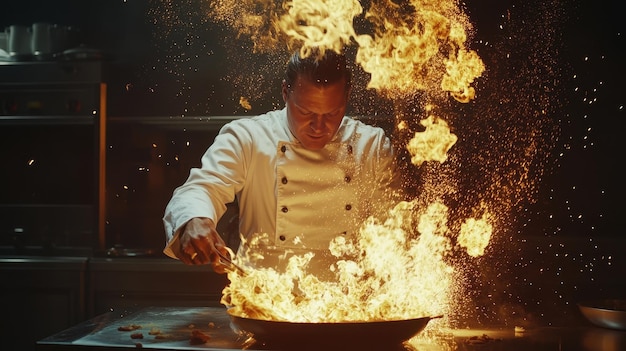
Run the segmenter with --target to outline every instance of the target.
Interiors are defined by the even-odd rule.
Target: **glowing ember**
[[[247,98],[242,96],[243,97],[240,97],[239,103],[243,108],[247,110],[251,110],[252,108],[252,107],[248,99]]]

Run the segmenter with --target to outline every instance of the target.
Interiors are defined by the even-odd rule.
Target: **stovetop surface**
[[[163,350],[269,350],[273,347],[257,343],[247,335],[236,333],[231,327],[230,319],[224,307],[149,307],[133,312],[109,312],[39,341],[37,345],[37,350],[122,350],[132,348]],[[475,329],[460,329],[450,330],[442,334],[432,334],[430,338],[415,337],[402,345],[381,349],[379,345],[368,349],[382,351],[447,351],[451,350],[464,351],[519,351],[523,350],[544,351],[601,351],[626,350],[626,331],[599,328],[590,324],[581,326],[528,328],[523,332],[517,332],[511,327]],[[337,350],[368,350],[367,345],[356,345],[349,340],[336,340]],[[206,343],[192,344],[192,330],[198,330],[209,337]],[[289,349],[300,350],[307,349],[307,345],[294,345]],[[141,334],[142,338],[132,338],[133,334]],[[134,325],[137,329],[125,331],[119,329],[132,329]],[[428,333],[428,329],[421,333]]]

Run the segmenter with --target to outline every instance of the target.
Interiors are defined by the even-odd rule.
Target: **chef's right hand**
[[[229,256],[225,243],[217,231],[215,223],[210,218],[194,218],[187,222],[180,235],[180,242],[181,246],[178,257],[184,263],[190,265],[198,265],[211,263],[213,270],[217,273],[221,274],[226,273],[224,264],[220,263],[220,258],[217,252],[220,252],[227,257]]]

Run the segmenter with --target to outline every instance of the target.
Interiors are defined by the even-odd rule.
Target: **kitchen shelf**
[[[97,122],[95,116],[65,116],[61,115],[49,116],[0,116],[0,125],[4,126],[7,125],[95,125]]]
[[[22,61],[0,62],[0,107],[1,147],[0,156],[4,167],[13,171],[0,176],[0,180],[6,190],[0,189],[0,234],[0,245],[8,245],[13,238],[18,240],[15,245],[70,245],[84,246],[87,241],[94,249],[104,249],[105,205],[105,189],[107,101],[106,65],[104,61],[59,60],[55,61]],[[54,204],[54,217],[45,210]],[[83,227],[61,223],[77,223]],[[62,237],[60,244],[54,241]],[[77,206],[83,206],[79,212]]]

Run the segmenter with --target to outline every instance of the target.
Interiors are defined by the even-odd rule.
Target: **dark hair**
[[[317,84],[324,85],[334,84],[345,78],[346,92],[350,89],[352,75],[347,66],[346,55],[339,54],[332,50],[326,50],[322,53],[318,50],[312,49],[306,57],[302,57],[300,50],[296,51],[291,57],[287,65],[285,76],[285,81],[289,87],[293,86],[298,77],[304,77]]]

